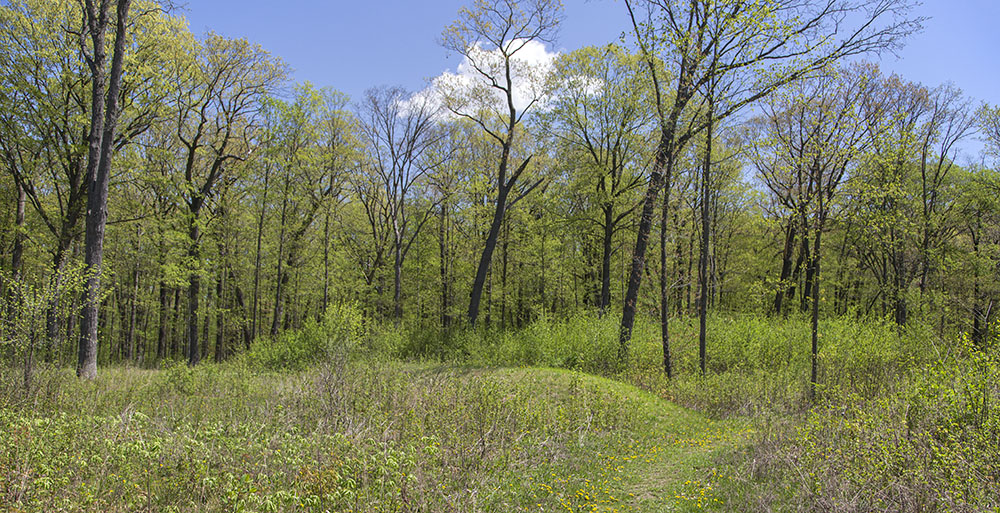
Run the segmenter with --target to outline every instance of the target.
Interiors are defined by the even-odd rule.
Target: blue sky
[[[246,37],[284,59],[294,71],[293,79],[336,88],[359,100],[366,88],[382,85],[399,85],[411,90],[423,89],[428,79],[457,66],[461,59],[438,46],[437,39],[444,27],[453,21],[459,8],[471,2],[464,0],[374,0],[369,2],[340,0],[194,0],[185,7],[191,30],[199,35],[209,30],[231,37]],[[883,69],[932,87],[950,80],[974,99],[1000,105],[1000,14],[1000,0],[925,0],[916,13],[929,18],[923,32],[911,38],[897,58],[888,54],[880,61]],[[591,44],[599,44],[614,40],[629,26],[623,2],[616,0],[564,0],[566,15],[555,50],[567,51]]]
[[[411,90],[423,89],[427,80],[457,66],[461,59],[449,53],[436,42],[443,29],[454,20],[459,9],[470,2],[463,0],[393,0],[353,1],[287,0],[281,3],[270,0],[202,0],[188,4],[186,14],[192,31],[199,35],[209,30],[231,37],[245,37],[284,59],[293,68],[295,81],[308,80],[319,86],[331,86],[348,94],[354,99],[360,99],[367,88],[382,85],[399,85]],[[611,0],[569,0],[565,2],[566,14],[555,50],[568,50],[615,40],[627,26],[627,16],[622,3]]]

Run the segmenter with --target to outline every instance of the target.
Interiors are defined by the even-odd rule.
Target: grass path
[[[571,479],[562,481],[560,488],[545,483],[541,486],[559,499],[562,511],[630,511],[653,512],[728,510],[713,494],[713,480],[718,475],[712,466],[715,453],[734,446],[746,430],[746,425],[738,420],[715,421],[629,384],[586,374],[555,369],[507,369],[495,371],[500,377],[524,383],[563,401],[573,400],[574,389],[585,388],[602,391],[607,400],[628,401],[634,407],[637,421],[633,432],[614,440],[614,444],[603,451],[590,455],[585,466],[601,469],[599,479],[574,484]]]

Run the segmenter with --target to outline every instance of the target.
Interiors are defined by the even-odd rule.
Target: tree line
[[[554,41],[563,15],[556,0],[479,0],[461,10],[439,39],[444,49],[462,55],[464,74],[445,74],[421,92],[383,85],[354,100],[331,88],[289,83],[286,64],[247,40],[191,34],[181,16],[150,0],[13,0],[0,7],[0,184],[0,327],[7,357],[77,365],[79,376],[96,377],[98,362],[152,366],[166,359],[223,361],[262,338],[312,322],[333,304],[356,303],[369,320],[446,335],[457,329],[512,329],[542,318],[621,314],[619,359],[626,360],[636,318],[659,322],[665,373],[671,374],[670,323],[673,318],[699,319],[701,372],[711,351],[705,330],[710,314],[800,315],[811,318],[814,377],[821,316],[888,316],[901,325],[919,320],[945,330],[967,330],[981,343],[993,318],[1000,263],[1000,114],[949,85],[922,85],[881,71],[865,57],[896,48],[923,23],[905,0],[628,0],[622,8],[632,27],[624,42],[590,46],[535,63],[524,56]],[[961,153],[976,138],[984,142],[983,155]]]

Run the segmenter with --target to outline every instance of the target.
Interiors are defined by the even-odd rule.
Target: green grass
[[[718,448],[730,443],[731,422],[715,422],[626,384],[573,371],[535,368],[481,369],[450,365],[348,362],[340,360],[307,371],[262,373],[240,364],[171,367],[160,372],[108,367],[95,383],[79,382],[68,371],[39,371],[32,394],[11,391],[0,410],[0,503],[12,511],[673,511],[690,509],[700,498],[694,484]]]
[[[18,368],[0,371],[0,504],[8,511],[576,511],[811,511],[1000,512],[1000,361],[994,342],[978,348],[965,340],[940,340],[918,325],[902,330],[888,323],[833,318],[822,323],[819,394],[815,402],[807,401],[808,326],[802,319],[715,318],[711,325],[709,374],[697,374],[694,324],[682,319],[673,324],[677,376],[668,381],[659,370],[659,343],[654,324],[639,324],[629,362],[623,368],[610,361],[616,351],[613,321],[585,318],[559,323],[544,321],[508,334],[454,333],[446,337],[391,328],[369,331],[348,308],[302,330],[257,343],[249,353],[224,365],[170,365],[161,370],[105,368],[96,382],[79,382],[69,370],[40,369],[26,392]]]

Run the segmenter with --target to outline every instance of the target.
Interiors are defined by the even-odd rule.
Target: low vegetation
[[[803,320],[774,321],[750,317],[713,319],[713,354],[706,378],[697,374],[697,326],[682,319],[674,324],[677,376],[668,381],[657,368],[658,326],[640,326],[628,368],[614,368],[614,320],[583,318],[569,322],[539,321],[518,333],[483,335],[467,332],[441,336],[366,326],[353,307],[331,308],[324,321],[256,343],[245,356],[223,364],[167,364],[160,371],[110,367],[94,382],[78,381],[69,370],[40,367],[29,390],[13,368],[3,373],[0,413],[0,501],[14,511],[751,511],[994,511],[1000,491],[998,361],[991,347],[977,347],[967,340],[945,341],[918,327],[901,331],[891,323],[830,320],[824,327],[822,384],[814,406],[806,400],[809,353],[803,343],[809,328]]]

